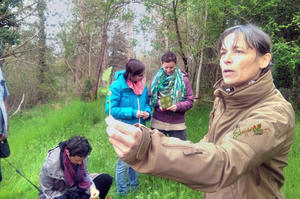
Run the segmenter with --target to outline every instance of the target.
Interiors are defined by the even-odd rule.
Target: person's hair
[[[163,63],[167,63],[174,62],[175,64],[177,63],[177,59],[176,54],[171,51],[167,51],[161,58],[161,62]]]
[[[144,72],[145,70],[145,65],[140,61],[136,59],[128,59],[130,60],[126,63],[125,70],[126,68],[124,75],[123,73],[124,79],[128,80],[127,79],[130,73],[131,76],[135,76],[140,74]]]
[[[264,55],[268,53],[272,54],[272,43],[270,38],[268,34],[267,34],[261,30],[256,26],[252,24],[247,24],[249,25],[238,25],[227,29],[221,34],[218,45],[218,53],[220,56],[220,51],[223,45],[223,44],[225,37],[232,33],[236,34],[241,33],[244,37],[244,39],[248,48],[252,48],[256,50],[256,51],[260,56]],[[270,64],[263,70],[268,71],[271,65],[271,61]],[[236,39],[237,41],[237,36]]]
[[[91,146],[86,138],[81,136],[75,136],[66,141],[66,146],[65,148],[69,150],[70,156],[74,156],[85,157],[89,155],[92,149]]]

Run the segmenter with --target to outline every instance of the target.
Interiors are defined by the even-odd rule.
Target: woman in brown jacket
[[[287,165],[287,157],[293,140],[295,120],[294,111],[290,103],[285,100],[281,94],[275,87],[270,69],[271,59],[271,41],[268,35],[253,25],[240,25],[225,30],[220,37],[219,44],[220,65],[223,78],[214,85],[214,94],[215,98],[213,108],[210,114],[209,130],[205,137],[198,143],[194,143],[173,138],[169,138],[157,131],[152,131],[142,126],[137,127],[124,124],[114,121],[110,118],[106,120],[109,125],[107,131],[110,136],[110,140],[118,156],[139,172],[175,180],[193,189],[203,191],[206,199],[284,199],[283,194],[280,189],[284,182],[283,168]]]

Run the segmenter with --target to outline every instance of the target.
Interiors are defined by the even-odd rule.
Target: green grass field
[[[104,105],[104,99],[101,99],[96,102],[85,103],[80,101],[74,101],[67,105],[58,104],[58,103],[49,104],[33,109],[28,112],[13,117],[10,123],[10,134],[9,141],[11,149],[11,156],[7,159],[15,166],[30,180],[38,186],[39,173],[46,156],[48,150],[56,146],[59,142],[67,139],[74,135],[82,135],[88,138],[93,148],[90,158],[88,167],[90,172],[103,172],[108,173],[114,176],[116,161],[117,158],[109,141],[106,132]],[[143,174],[139,174],[139,186],[138,190],[122,198],[149,199],[168,199],[203,198],[201,192],[194,191],[176,182]],[[19,198],[30,199],[38,198],[38,191],[22,177],[3,159],[1,160],[3,180],[0,184],[0,199],[15,199]],[[299,187],[300,189],[300,169],[298,168],[300,164],[300,143],[299,128],[300,116],[297,116],[295,138],[289,158],[289,165],[285,170],[286,181],[283,189],[286,199],[300,199]],[[194,108],[188,112],[186,118],[188,129],[188,139],[194,142],[199,141],[208,130],[208,116],[210,109],[209,105],[203,105]],[[114,183],[109,193],[114,198],[118,198],[116,194],[116,187]]]

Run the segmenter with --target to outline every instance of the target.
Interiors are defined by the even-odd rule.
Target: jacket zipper
[[[140,108],[139,97],[137,97],[138,111],[140,111]],[[139,123],[138,121],[139,125],[141,123],[140,118],[139,116]]]

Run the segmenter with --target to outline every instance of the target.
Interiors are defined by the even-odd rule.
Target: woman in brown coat
[[[295,121],[294,111],[290,103],[285,100],[281,94],[275,87],[270,69],[271,61],[271,41],[268,35],[253,25],[240,25],[225,30],[221,36],[219,42],[220,65],[223,78],[214,85],[214,94],[215,98],[213,108],[210,114],[209,130],[205,137],[198,143],[194,143],[166,137],[158,131],[152,131],[143,126],[139,128],[113,121],[111,118],[107,118],[108,127],[107,131],[110,136],[110,140],[118,156],[139,172],[167,178],[180,182],[193,189],[203,191],[205,199],[284,199],[283,194],[280,190],[284,182],[283,168],[287,165],[287,157],[293,140]]]

